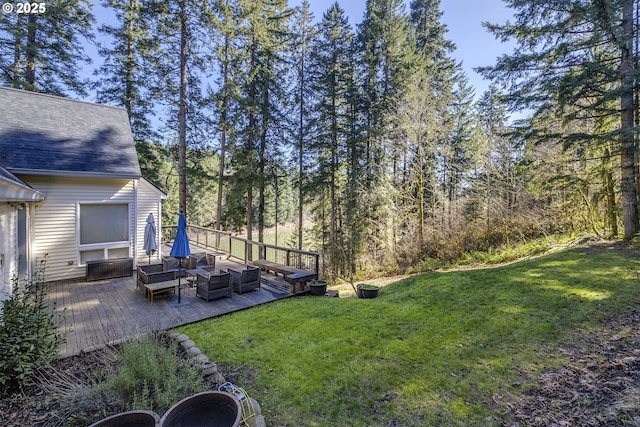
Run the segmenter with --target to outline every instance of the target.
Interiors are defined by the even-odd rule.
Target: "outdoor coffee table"
[[[171,280],[162,282],[147,284],[144,285],[145,289],[145,295],[152,303],[154,295],[155,295],[172,291],[175,293],[175,289],[178,284],[178,279]]]
[[[197,269],[192,269],[186,270],[187,274],[195,278],[198,274],[200,274],[206,276],[207,276],[213,272],[202,268],[195,268]]]
[[[206,277],[210,277],[208,276],[213,272],[202,268],[195,268],[197,269],[192,269],[186,270],[186,272],[190,277],[190,278],[186,280],[191,284],[191,287],[196,287],[197,285],[197,275],[200,274]]]

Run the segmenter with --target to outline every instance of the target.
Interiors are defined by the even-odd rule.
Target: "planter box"
[[[131,276],[133,271],[133,258],[121,258],[117,259],[86,261],[86,281],[91,281]]]

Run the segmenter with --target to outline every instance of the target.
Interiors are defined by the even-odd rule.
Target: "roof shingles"
[[[13,173],[25,173],[70,176],[97,176],[127,178],[140,178],[141,174],[134,143],[127,114],[125,109],[73,100],[14,89],[0,87],[0,164]]]

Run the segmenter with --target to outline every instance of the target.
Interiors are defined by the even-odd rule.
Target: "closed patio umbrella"
[[[147,223],[145,227],[144,236],[144,241],[143,248],[149,257],[149,264],[151,264],[151,256],[157,252],[158,248],[156,237],[156,228],[153,213],[150,213],[146,221]]]
[[[171,256],[179,260],[178,285],[178,305],[181,301],[181,283],[180,285],[181,276],[182,260],[190,255],[190,250],[189,241],[186,228],[187,227],[185,214],[181,211],[179,215],[178,225],[175,238],[170,253]]]

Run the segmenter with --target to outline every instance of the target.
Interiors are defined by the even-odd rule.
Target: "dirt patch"
[[[33,427],[56,425],[56,421],[60,407],[60,400],[64,397],[39,385],[34,385],[25,390],[19,395],[0,399],[0,425],[5,426],[35,426]],[[104,351],[96,351],[54,361],[51,367],[43,371],[41,378],[53,376],[62,376],[69,382],[67,386],[71,387],[89,382],[91,375],[104,367],[105,359]]]
[[[505,408],[510,418],[501,425],[512,427],[521,426],[556,426],[607,426],[640,425],[640,307],[621,316],[608,319],[598,331],[583,331],[575,340],[564,345],[557,350],[571,361],[561,369],[545,371],[539,378],[539,385],[516,401],[504,401],[501,395],[494,396],[494,401]]]

